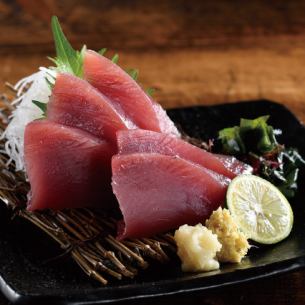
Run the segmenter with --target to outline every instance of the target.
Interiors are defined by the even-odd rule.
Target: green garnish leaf
[[[86,50],[85,44],[80,51],[74,50],[64,34],[57,17],[53,16],[51,21],[51,25],[55,44],[56,54],[56,58],[48,58],[56,64],[56,70],[59,72],[66,72],[82,78],[83,72],[83,62],[84,54]],[[136,69],[131,69],[126,72],[136,81],[137,81],[140,72]],[[118,64],[119,59],[119,55],[116,53],[111,60],[113,63]],[[149,87],[146,92],[150,97],[154,93],[155,89]],[[108,48],[103,48],[97,52],[103,56],[104,56]],[[52,90],[52,82],[47,79],[48,85]]]
[[[139,71],[136,69],[130,69],[126,71],[128,72],[127,73],[136,81],[138,79]]]
[[[47,105],[47,103],[44,103],[36,100],[32,100],[32,103],[36,105],[43,113],[42,116],[45,117],[46,117]]]
[[[223,146],[223,150],[231,154],[241,154],[245,153],[245,147],[241,138],[240,133],[240,128],[237,126],[229,128],[222,129],[224,130],[219,131],[219,138],[221,141]]]
[[[268,159],[264,158],[261,163],[261,174],[264,178],[268,180],[278,187],[283,194],[287,197],[294,197],[298,187],[297,183],[299,171],[299,168],[305,165],[305,162],[301,156],[295,148],[287,148],[278,153],[275,159],[279,166],[275,167],[273,165]]]
[[[268,116],[262,116],[252,120],[246,119],[240,119],[240,125],[233,127],[224,129],[219,131],[219,135],[218,137],[221,141],[223,148],[224,152],[231,154],[245,154],[246,152],[263,153],[268,153],[273,151],[278,145],[274,133],[273,127],[267,124]]]
[[[55,44],[56,54],[56,58],[48,58],[56,64],[56,70],[59,72],[67,72],[79,77],[83,77],[83,62],[84,54],[86,50],[85,44],[80,51],[74,50],[64,34],[57,17],[53,15],[51,22],[52,30]],[[136,81],[137,81],[140,72],[136,69],[131,69],[126,72]],[[111,60],[114,64],[118,64],[119,58],[119,54],[115,53]],[[150,97],[154,93],[155,89],[149,87],[146,92]],[[97,52],[103,56],[104,56],[108,48],[103,48]],[[52,90],[52,83],[47,80],[49,86]]]
[[[75,75],[82,78],[83,57],[86,49],[86,45],[82,47],[81,51],[77,51],[73,49],[71,45],[65,36],[63,32],[57,17],[53,15],[51,22],[52,30],[55,44],[56,54],[56,58],[52,60],[57,64],[57,70],[61,72],[67,72]]]
[[[264,153],[269,152],[273,150],[277,144],[274,136],[273,127],[266,124],[270,116],[262,116],[253,120],[241,119],[240,124],[240,128],[239,132],[241,137],[244,141],[249,150],[256,151]],[[254,146],[253,148],[253,143],[255,143]]]
[[[51,82],[48,78],[49,77],[45,77],[45,80],[51,92],[53,89],[54,85],[55,84]]]
[[[157,89],[152,88],[148,88],[146,91],[146,94],[152,97],[152,96],[156,90]]]
[[[111,60],[113,63],[117,64],[119,59],[119,55],[116,53]]]
[[[104,56],[107,51],[107,48],[103,48],[97,52],[99,53],[99,54],[103,56]]]
[[[220,149],[216,152],[233,155],[245,162],[253,166],[253,173],[259,175],[278,187],[281,192],[287,197],[294,197],[298,187],[297,181],[299,173],[299,169],[305,165],[305,161],[295,148],[286,148],[277,142],[276,138],[276,134],[272,126],[266,124],[270,116],[262,116],[252,120],[246,119],[240,119],[240,125],[220,130],[218,134],[218,144],[220,144]]]

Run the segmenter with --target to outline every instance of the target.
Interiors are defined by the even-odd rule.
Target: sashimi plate
[[[100,304],[133,299],[147,298],[206,290],[258,279],[302,268],[305,264],[305,203],[304,172],[301,172],[299,180],[299,191],[292,203],[295,219],[293,230],[289,237],[277,245],[252,247],[247,257],[239,264],[233,264],[223,265],[219,271],[195,274],[185,274],[181,272],[179,261],[174,258],[170,263],[163,265],[152,262],[149,268],[143,271],[134,280],[112,281],[105,287],[88,278],[72,261],[68,255],[64,255],[57,245],[36,228],[23,220],[17,218],[12,221],[11,217],[4,204],[0,205],[0,289],[11,302],[22,304]],[[190,136],[204,140],[216,137],[218,130],[230,126],[237,125],[241,117],[248,118],[255,118],[262,115],[270,115],[270,125],[282,130],[282,134],[279,138],[279,142],[299,149],[300,154],[305,156],[305,128],[289,110],[282,105],[264,100],[212,106],[198,106],[168,110],[169,116]],[[61,254],[60,258],[51,260]]]

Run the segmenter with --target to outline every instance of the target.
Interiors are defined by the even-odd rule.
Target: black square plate
[[[291,202],[294,211],[295,219],[294,227],[290,236],[279,244],[251,249],[248,257],[240,264],[231,264],[223,265],[220,271],[197,274],[183,274],[177,261],[165,266],[156,265],[143,272],[134,280],[115,282],[103,287],[87,278],[72,261],[67,257],[55,263],[43,264],[45,260],[61,252],[58,247],[43,234],[31,225],[19,219],[12,220],[4,205],[0,205],[0,286],[1,290],[11,302],[22,304],[89,304],[108,303],[116,301],[191,292],[209,289],[261,278],[298,269],[305,266],[305,202],[304,173],[301,173],[299,191],[296,198]],[[262,115],[270,115],[270,124],[277,128],[282,129],[283,133],[278,142],[298,148],[301,154],[305,157],[305,128],[290,111],[283,106],[269,101],[252,101],[213,106],[200,106],[169,110],[170,117],[190,135],[205,140],[216,136],[217,131],[222,128],[238,124],[241,117],[252,118]]]

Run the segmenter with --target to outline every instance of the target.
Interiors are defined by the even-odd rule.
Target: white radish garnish
[[[12,113],[9,124],[1,136],[2,139],[6,138],[5,151],[10,157],[8,164],[9,164],[13,161],[15,164],[16,171],[25,171],[24,160],[24,131],[27,124],[32,121],[41,118],[43,112],[31,101],[35,100],[44,103],[48,103],[51,92],[48,83],[53,82],[56,75],[55,71],[47,68],[41,67],[39,71],[20,80],[14,87],[17,93],[16,98],[12,103],[16,108]]]

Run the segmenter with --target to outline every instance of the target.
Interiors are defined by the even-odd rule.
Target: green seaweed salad
[[[223,129],[218,132],[218,138],[215,144],[215,149],[219,152],[225,154],[232,155],[249,164],[253,167],[253,173],[262,177],[269,181],[280,189],[280,190],[286,197],[290,198],[294,197],[298,187],[297,181],[300,168],[305,165],[304,160],[296,148],[287,147],[277,142],[276,136],[282,133],[280,130],[276,130],[271,126],[267,124],[269,116],[262,116],[252,120],[246,119],[239,120],[241,125]]]

